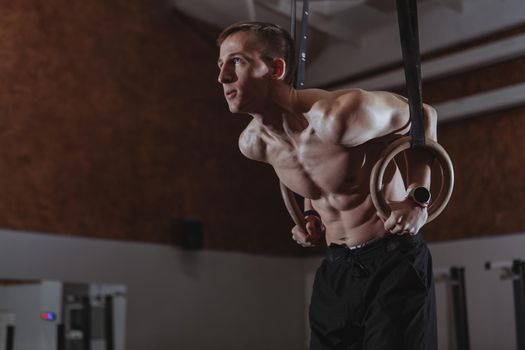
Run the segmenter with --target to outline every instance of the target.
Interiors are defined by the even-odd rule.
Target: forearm
[[[431,166],[434,158],[428,151],[421,149],[417,149],[406,152],[406,157],[408,166],[407,173],[407,192],[417,187],[424,187],[430,190],[431,180]]]
[[[311,199],[309,199],[305,198],[304,201],[304,211],[313,210],[313,208],[312,204]]]
[[[405,152],[408,166],[407,173],[408,184],[407,189],[409,190],[421,186],[430,189],[431,181],[431,169],[434,157],[427,149],[416,149],[418,148]],[[428,140],[437,141],[437,126],[436,128],[437,115],[435,109],[425,104],[423,110],[423,125],[425,133],[425,138]]]

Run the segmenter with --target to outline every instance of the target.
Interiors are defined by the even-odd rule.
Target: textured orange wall
[[[443,240],[525,232],[525,206],[523,200],[525,189],[525,102],[525,98],[523,104],[514,108],[471,117],[466,119],[439,124],[438,129],[438,141],[446,148],[454,163],[456,180],[455,189],[449,205],[438,219],[424,227],[425,237],[429,240]],[[472,69],[454,75],[425,82],[422,87],[425,103],[434,104],[525,82],[525,57],[518,57],[480,68]],[[525,32],[525,23],[517,26],[444,49],[426,56],[431,58],[487,43]],[[434,174],[438,172],[440,168],[434,168]],[[395,92],[404,93],[403,89],[399,89]]]
[[[438,140],[447,149],[454,163],[456,176],[456,184],[454,193],[448,208],[435,222],[429,224],[425,231],[428,238],[434,240],[525,232],[525,207],[523,199],[525,192],[525,119],[525,100],[523,106],[482,115],[474,116],[467,119],[440,124],[438,128]],[[431,104],[496,89],[510,85],[525,82],[525,57],[520,57],[515,59],[430,82],[423,87],[425,98]]]
[[[452,239],[525,232],[525,204],[523,200],[525,193],[525,135],[525,106],[442,125],[439,128],[439,142],[447,149],[455,165],[456,186],[450,203],[441,216],[424,228],[425,236],[430,240]]]
[[[296,247],[288,234],[292,224],[281,201],[277,180],[270,167],[244,159],[237,149],[237,137],[249,120],[246,116],[233,116],[228,112],[216,79],[216,49],[214,42],[217,31],[173,12],[167,2],[139,0],[107,2],[103,0],[73,3],[63,0],[50,0],[45,3],[23,0],[3,5],[0,23],[0,191],[0,227],[104,238],[173,243],[172,222],[174,218],[204,220],[204,248],[263,253],[301,255],[316,252]],[[449,151],[456,165],[457,185],[450,207],[426,230],[428,239],[444,239],[523,231],[525,227],[521,197],[525,191],[523,159],[525,120],[525,107],[447,124],[440,126],[440,141]],[[524,80],[522,57],[510,63],[434,82],[425,87],[427,100],[432,103],[504,84]]]
[[[216,77],[217,50],[214,41],[217,30],[202,25],[173,12],[167,2],[138,0],[72,2],[63,0],[49,0],[44,3],[26,0],[4,4],[0,20],[0,79],[0,227],[96,237],[172,243],[172,218],[190,218],[204,220],[205,248],[277,253],[302,251],[293,245],[288,234],[290,223],[280,201],[278,185],[271,169],[244,159],[237,149],[237,137],[248,119],[228,113]]]

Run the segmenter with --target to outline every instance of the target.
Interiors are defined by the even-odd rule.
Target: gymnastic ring
[[[303,212],[300,208],[295,198],[294,192],[289,189],[280,181],[280,187],[283,200],[288,211],[291,217],[297,226],[304,232],[306,232],[306,226],[304,217]]]
[[[387,166],[398,153],[411,148],[411,143],[412,137],[406,136],[391,142],[383,152],[372,169],[370,181],[370,192],[372,201],[380,217],[385,220],[390,216],[391,210],[384,198],[382,181]],[[439,216],[448,203],[453,192],[454,180],[454,172],[451,160],[444,148],[436,142],[432,140],[426,139],[426,144],[422,148],[432,153],[438,161],[442,171],[442,179],[441,188],[438,194],[428,208],[428,215],[427,224]]]

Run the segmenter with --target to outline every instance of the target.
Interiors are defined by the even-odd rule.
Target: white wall
[[[0,278],[37,279],[125,284],[127,288],[127,350],[256,349],[297,350],[305,348],[305,312],[311,287],[311,277],[322,257],[302,259],[260,256],[237,253],[203,251],[192,253],[161,245],[67,237],[0,230]],[[484,271],[484,263],[489,260],[525,259],[525,233],[507,236],[454,241],[430,244],[436,270],[447,269],[453,265],[465,267],[471,348],[476,350],[515,349],[515,334],[512,286],[510,281],[500,281],[498,271]],[[440,350],[449,349],[446,290],[443,284],[437,284],[439,340]]]
[[[16,350],[56,350],[56,328],[53,323],[41,320],[39,315],[43,311],[53,311],[59,313],[61,301],[61,283],[51,281],[47,281],[42,283],[6,285],[0,287],[0,310],[12,313],[14,315],[15,337]]]
[[[112,301],[113,333],[114,350],[125,350],[126,322],[126,316],[127,304],[126,299],[127,289],[125,285],[113,284],[107,284],[91,283],[89,286],[89,294],[91,297],[112,296],[113,300]],[[92,350],[99,349],[106,350],[106,342],[104,338],[101,339],[93,339],[91,343]]]
[[[30,284],[26,285],[14,285],[2,287],[0,308],[4,310],[9,310],[15,314],[15,342],[20,350],[29,350],[39,348],[50,350],[45,341],[42,326],[43,321],[39,320],[40,306],[40,297],[42,293],[40,284]]]
[[[471,349],[480,350],[516,350],[516,337],[514,320],[513,295],[511,280],[501,281],[499,271],[486,271],[483,264],[487,261],[502,261],[516,259],[525,259],[525,234],[517,234],[507,236],[461,240],[428,244],[433,256],[433,265],[435,270],[448,269],[452,266],[465,266],[465,272],[470,340]],[[438,313],[438,322],[439,350],[452,350],[448,330],[451,325],[449,321],[447,292],[444,283],[436,283],[436,293]],[[305,277],[309,280],[319,264],[321,257],[305,259]],[[311,290],[311,285],[306,287]]]
[[[171,246],[78,238],[2,230],[0,234],[0,278],[59,280],[73,282],[92,282],[126,284],[127,288],[127,350],[153,349],[158,350],[226,349],[230,350],[241,349],[284,349],[291,350],[303,348],[304,330],[303,324],[304,298],[303,263],[302,259],[259,256],[237,253],[203,251],[197,252],[184,252]]]
[[[443,267],[447,268],[453,265],[464,266],[466,275],[467,303],[471,349],[481,350],[506,349],[512,350],[516,348],[516,338],[512,284],[510,280],[500,281],[500,271],[494,270],[486,271],[483,264],[487,261],[500,261],[516,259],[525,260],[525,233],[500,237],[482,238],[430,244],[436,269]],[[444,308],[444,293],[436,295],[441,298],[441,312]],[[441,320],[441,328],[446,328],[444,316]],[[440,338],[441,342],[445,343],[446,339]]]
[[[14,326],[15,322],[15,314],[12,312],[3,310],[0,310],[0,350],[6,350],[8,333],[7,328],[9,326]],[[1,290],[0,293],[0,298],[4,297],[4,296]]]

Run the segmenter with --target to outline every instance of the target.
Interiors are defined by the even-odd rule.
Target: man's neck
[[[281,82],[277,82],[269,97],[263,111],[259,113],[250,113],[251,116],[272,133],[279,135],[285,135],[292,136],[304,130],[308,123],[299,107],[298,95],[298,91],[289,85]]]

